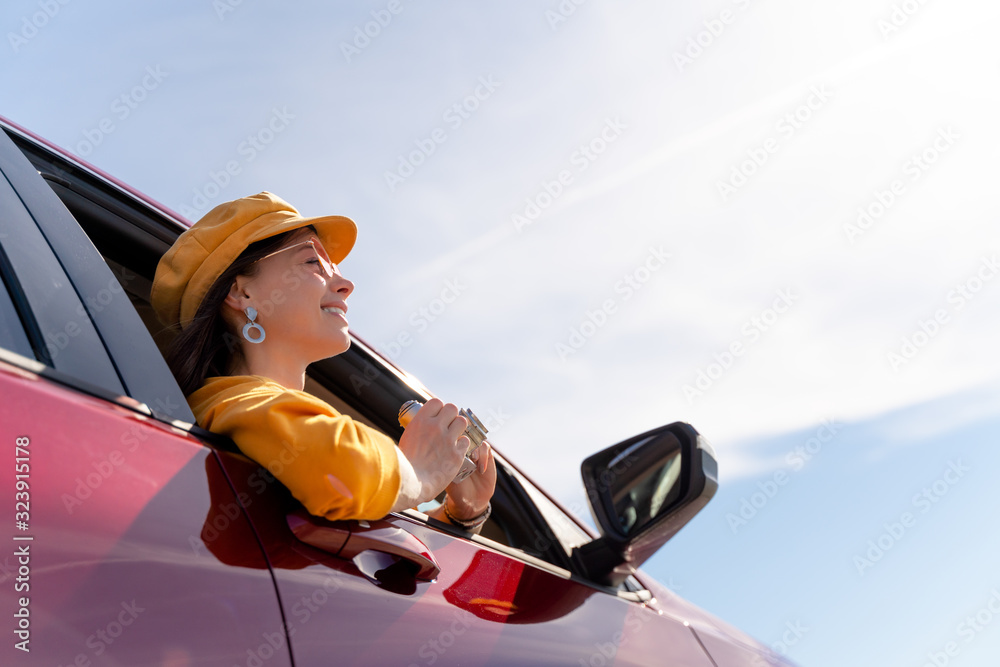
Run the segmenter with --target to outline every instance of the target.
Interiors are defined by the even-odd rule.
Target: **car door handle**
[[[377,573],[402,559],[415,567],[413,578],[429,582],[437,577],[441,569],[432,552],[421,540],[404,530],[384,520],[370,521],[331,521],[312,515],[302,508],[287,515],[287,522],[294,535],[301,541],[341,558],[352,560],[361,572],[371,579],[377,579]]]

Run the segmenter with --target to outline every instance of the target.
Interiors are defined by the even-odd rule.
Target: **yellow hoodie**
[[[332,520],[382,518],[390,512],[400,490],[401,478],[395,443],[389,437],[336,411],[327,403],[307,392],[289,389],[262,375],[211,377],[187,398],[199,426],[231,438],[243,453],[265,467],[292,492],[310,513]]]

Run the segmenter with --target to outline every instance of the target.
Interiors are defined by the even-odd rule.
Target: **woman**
[[[463,433],[468,424],[455,405],[434,398],[426,402],[406,428],[398,446],[387,436],[334,410],[330,405],[303,390],[307,365],[346,351],[350,344],[346,314],[354,284],[342,276],[337,266],[353,247],[357,234],[354,222],[341,216],[302,217],[295,208],[271,193],[265,192],[218,205],[182,235],[159,261],[150,299],[161,322],[181,330],[167,351],[167,359],[201,427],[229,436],[246,455],[268,468],[312,514],[332,519],[374,519],[430,500],[447,489],[446,501],[430,515],[477,532],[488,517],[497,474],[489,443],[483,443],[472,456],[478,469],[460,484],[450,483],[460,468],[469,442]]]

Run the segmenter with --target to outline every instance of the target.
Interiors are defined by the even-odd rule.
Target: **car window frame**
[[[111,270],[89,236],[63,201],[68,195],[55,192],[54,184],[86,183],[86,177],[100,178],[70,163],[66,159],[6,125],[0,124],[3,130],[3,153],[17,152],[20,157],[10,156],[10,163],[21,163],[13,185],[62,268],[71,291],[76,293],[77,301],[74,309],[79,321],[89,320],[119,381],[118,389],[124,394],[149,406],[154,413],[172,420],[194,421],[193,414],[146,327],[122,290],[115,294],[122,281]],[[79,197],[86,198],[86,192],[76,192]],[[113,388],[106,381],[98,383]]]
[[[30,185],[39,178],[33,168],[7,136],[3,134],[0,138],[0,209],[3,219],[0,243],[6,260],[4,281],[32,347],[36,361],[87,384],[100,386],[108,391],[124,393],[124,387],[96,329],[49,239],[39,226],[40,192]],[[58,344],[50,349],[48,337],[53,337]]]

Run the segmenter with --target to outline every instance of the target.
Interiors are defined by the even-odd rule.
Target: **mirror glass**
[[[661,433],[640,440],[624,448],[609,459],[600,474],[599,478],[610,499],[617,525],[623,535],[630,536],[641,531],[654,520],[674,507],[682,493],[682,467],[681,444],[672,433]]]

